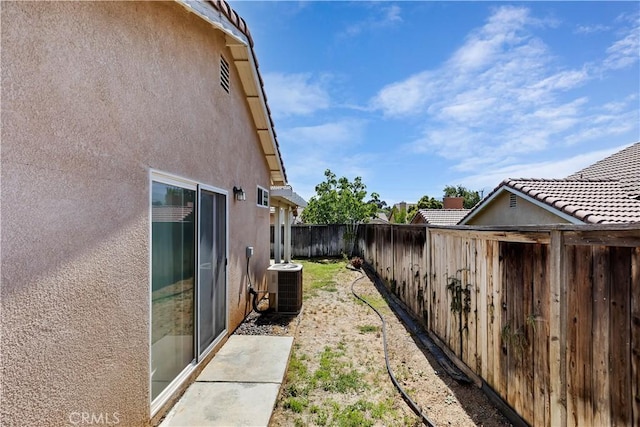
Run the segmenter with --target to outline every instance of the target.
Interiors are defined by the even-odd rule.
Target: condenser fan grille
[[[278,271],[278,312],[290,312],[292,313],[300,311],[302,303],[302,275],[300,271],[294,272]]]

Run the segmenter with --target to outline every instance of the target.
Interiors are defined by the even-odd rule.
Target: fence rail
[[[571,226],[479,228],[364,224],[357,229],[354,251],[373,267],[391,291],[403,301],[417,319],[475,374],[481,378],[529,424],[539,426],[640,425],[640,226]],[[293,227],[294,256],[338,256],[344,249],[340,226]]]

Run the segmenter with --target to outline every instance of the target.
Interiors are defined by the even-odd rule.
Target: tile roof
[[[640,222],[640,200],[629,196],[619,180],[607,179],[507,179],[500,185],[512,188],[583,222],[596,224]]]
[[[640,141],[606,158],[563,179],[506,179],[460,221],[467,221],[486,206],[499,191],[503,191],[507,188],[528,196],[549,207],[551,211],[556,210],[587,224],[607,224],[640,222]]]
[[[640,196],[640,142],[638,142],[600,161],[567,177],[567,179],[614,179],[619,180],[621,185],[630,196]]]
[[[467,209],[420,209],[416,215],[420,215],[424,220],[424,223],[436,225],[455,225],[471,210]]]

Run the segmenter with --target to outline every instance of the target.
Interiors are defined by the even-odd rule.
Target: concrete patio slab
[[[261,384],[249,383],[206,383],[196,382],[190,386],[178,403],[172,410],[160,426],[165,427],[236,426],[267,426],[279,391],[280,384],[274,383]]]
[[[159,427],[250,426],[267,426],[273,410],[286,370],[293,342],[293,337],[232,335],[164,419]]]
[[[197,381],[216,382],[214,381],[230,382],[281,383],[285,374],[291,348],[294,337],[269,336],[232,335],[229,339],[198,377]]]

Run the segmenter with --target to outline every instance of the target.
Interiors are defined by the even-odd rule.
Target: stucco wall
[[[238,324],[250,308],[244,274],[246,245],[256,247],[251,269],[262,284],[269,261],[269,210],[255,207],[256,184],[269,187],[269,175],[233,64],[230,95],[219,86],[220,52],[226,52],[223,35],[175,3],[77,2],[3,2],[1,21],[2,52],[1,289],[2,400],[0,425],[68,425],[75,413],[86,412],[114,419],[115,412],[120,425],[143,425],[149,421],[149,333],[150,321],[149,270],[149,170],[153,169],[178,175],[229,191],[229,286],[230,330]],[[247,202],[234,202],[231,188],[240,184],[247,192]]]
[[[566,220],[516,195],[516,207],[510,207],[510,193],[505,191],[494,198],[494,200],[478,214],[471,219],[466,225],[532,225],[569,223]]]

